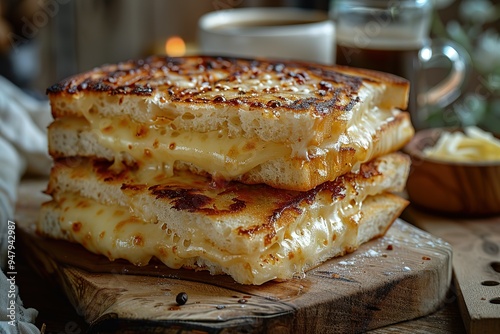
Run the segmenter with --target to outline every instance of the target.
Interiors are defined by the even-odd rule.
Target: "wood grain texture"
[[[414,209],[409,211],[408,218],[416,225],[449,242],[453,248],[453,260],[454,280],[459,300],[459,304],[468,333],[500,333],[500,215],[487,218],[448,218],[441,216],[434,216]]]
[[[136,267],[123,261],[110,262],[103,257],[89,253],[79,245],[40,238],[34,232],[32,224],[36,218],[37,206],[43,198],[31,189],[22,194],[17,218],[22,246],[33,255],[30,259],[32,266],[44,277],[60,286],[78,311],[91,325],[91,331],[176,333],[197,331],[213,333],[245,332],[250,333],[355,333],[377,328],[426,315],[438,309],[445,299],[451,278],[451,251],[448,244],[400,220],[396,221],[386,236],[364,245],[355,253],[329,261],[308,272],[305,278],[279,282],[270,282],[261,286],[249,286],[237,284],[227,276],[212,276],[205,272],[169,269],[159,263],[153,263],[143,267]],[[188,292],[189,300],[185,305],[177,306],[175,296],[182,291]]]
[[[453,293],[449,293],[445,301],[444,307],[439,309],[438,311],[427,316],[416,319],[412,321],[403,322],[398,324],[384,327],[369,331],[368,334],[398,334],[402,333],[423,334],[451,334],[462,334],[466,333],[458,308],[456,301],[456,298]]]

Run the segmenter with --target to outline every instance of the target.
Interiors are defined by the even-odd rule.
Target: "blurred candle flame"
[[[166,40],[165,45],[165,51],[168,56],[173,56],[173,57],[185,55],[186,51],[186,46],[184,41],[181,37],[177,36],[171,36]]]

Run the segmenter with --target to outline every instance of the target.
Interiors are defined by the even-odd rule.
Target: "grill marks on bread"
[[[71,159],[57,159],[51,175],[57,175],[60,170],[71,170],[71,178],[77,180],[90,173],[96,176],[98,181],[113,185],[117,185],[126,197],[131,197],[141,194],[146,194],[157,200],[165,202],[166,206],[177,210],[221,218],[236,214],[242,214],[258,205],[258,199],[264,199],[268,204],[267,216],[258,215],[264,218],[251,228],[242,228],[238,233],[252,235],[258,231],[268,229],[284,218],[284,214],[298,215],[302,212],[302,208],[310,205],[316,201],[318,196],[327,196],[332,203],[344,198],[347,184],[352,185],[372,179],[384,177],[382,171],[379,167],[380,160],[376,159],[361,165],[359,173],[346,173],[335,180],[326,182],[308,191],[294,191],[274,188],[263,184],[255,185],[248,185],[233,181],[218,187],[208,178],[186,172],[180,172],[174,177],[165,179],[152,185],[150,180],[141,180],[134,169],[127,169],[116,172],[112,169],[112,162],[100,159],[90,159],[86,162],[82,162],[77,168],[72,168]],[[49,183],[47,193],[54,196],[59,190],[53,183]],[[398,161],[402,164],[406,163],[407,158],[400,155],[394,155],[389,158]]]
[[[133,95],[146,97],[160,94],[159,99],[165,102],[226,105],[246,105],[252,109],[271,109],[279,111],[310,112],[319,116],[323,116],[328,113],[351,110],[358,101],[357,94],[364,80],[373,81],[368,78],[341,73],[325,67],[298,62],[276,62],[268,60],[251,60],[216,57],[195,57],[173,58],[156,56],[141,60],[124,62],[112,65],[107,65],[70,78],[52,86],[47,91],[49,95],[69,94],[74,95],[81,92],[96,93],[106,93],[110,95]]]

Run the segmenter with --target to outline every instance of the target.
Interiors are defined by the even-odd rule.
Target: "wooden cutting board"
[[[407,212],[407,219],[416,225],[449,242],[453,248],[453,259],[454,285],[464,323],[469,334],[500,334],[500,216],[480,218],[466,218],[438,216],[426,213],[413,208]]]
[[[75,307],[91,325],[90,331],[100,331],[172,333],[187,332],[227,333],[232,332],[259,333],[316,333],[361,332],[426,315],[436,310],[445,299],[451,280],[451,249],[447,243],[398,219],[385,237],[369,242],[352,254],[328,261],[308,272],[305,278],[279,282],[270,282],[260,286],[248,286],[237,284],[227,276],[212,276],[207,273],[184,270],[172,270],[159,263],[152,263],[143,267],[136,267],[123,261],[110,262],[104,257],[92,254],[75,244],[41,238],[33,232],[39,204],[45,198],[39,193],[46,183],[42,181],[26,182],[20,188],[17,222],[22,246],[32,255],[30,263],[42,276],[60,286]],[[188,293],[188,302],[180,307],[174,300],[179,292]]]

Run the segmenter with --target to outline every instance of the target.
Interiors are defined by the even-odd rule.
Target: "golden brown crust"
[[[335,69],[339,72],[351,75],[355,75],[378,82],[383,82],[386,86],[386,93],[380,103],[379,107],[384,108],[399,108],[403,110],[406,110],[408,106],[409,92],[410,86],[407,80],[398,76],[388,73],[376,71],[368,69],[355,68],[337,65]]]
[[[405,101],[401,101],[399,97],[387,97],[397,102],[389,107],[405,108],[408,84],[406,80],[385,73],[337,66],[326,66],[306,62],[278,61],[259,59],[243,59],[220,57],[197,56],[176,58],[155,56],[140,60],[133,60],[116,64],[103,66],[69,78],[48,88],[47,92],[51,100],[86,94],[106,94],[110,96],[135,96],[150,98],[159,95],[162,102],[240,106],[244,105],[253,110],[273,110],[280,112],[309,113],[318,117],[334,114],[341,114],[352,109],[360,100],[357,94],[363,82],[369,82],[374,85],[381,84],[396,87]],[[57,118],[64,110],[53,109],[54,114]]]

